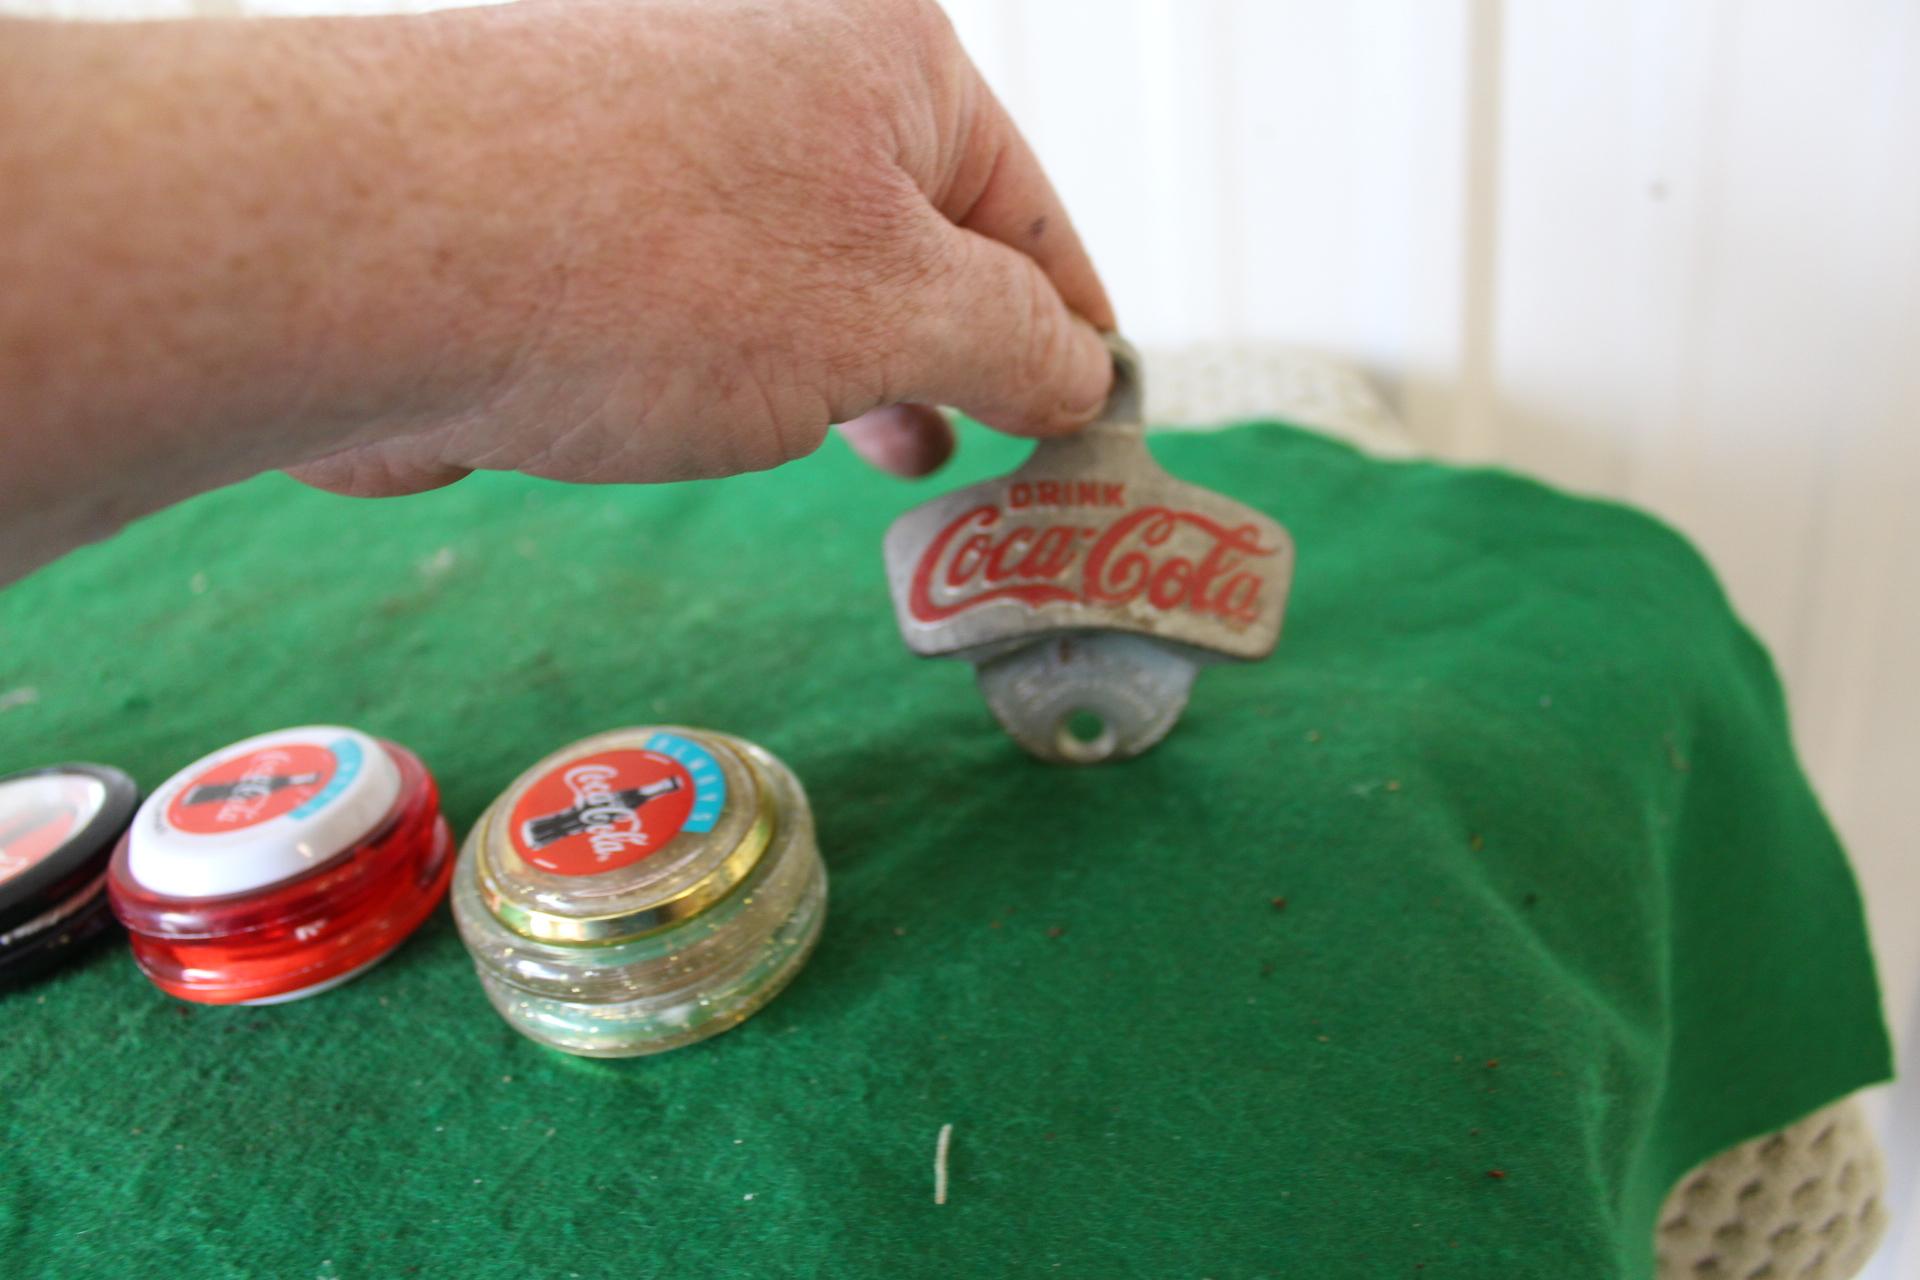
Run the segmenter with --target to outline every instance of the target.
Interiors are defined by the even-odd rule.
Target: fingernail
[[[1081,352],[1077,360],[1098,370],[1090,375],[1097,388],[1089,397],[1085,395],[1063,400],[1059,416],[1078,424],[1091,420],[1103,409],[1111,392],[1113,377],[1113,366],[1104,341],[1093,327],[1076,317],[1074,322],[1082,332]]]

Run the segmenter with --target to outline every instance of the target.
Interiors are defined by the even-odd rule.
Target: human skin
[[[1100,282],[1045,175],[930,0],[529,0],[515,5],[411,16],[89,25],[0,19],[0,583],[192,493],[277,467],[326,489],[369,497],[423,491],[484,467],[585,482],[662,482],[769,468],[813,451],[837,421],[859,453],[901,475],[931,471],[953,446],[934,404],[953,405],[1007,432],[1038,436],[1074,430],[1097,413],[1111,378],[1099,332],[1115,322]]]

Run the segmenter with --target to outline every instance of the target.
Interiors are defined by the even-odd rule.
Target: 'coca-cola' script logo
[[[675,735],[654,734],[645,749],[620,748],[569,759],[543,774],[522,792],[509,815],[509,835],[516,852],[533,868],[559,875],[594,875],[628,866],[659,851],[683,831],[711,830],[725,804],[724,778],[718,765],[704,749]]]
[[[582,765],[566,770],[563,779],[575,798],[575,808],[592,851],[597,859],[605,861],[627,848],[645,848],[652,842],[636,810],[616,799],[611,784],[620,771],[606,765]]]
[[[959,514],[931,540],[914,569],[907,605],[916,621],[933,624],[994,600],[1016,600],[1034,607],[1063,602],[1102,607],[1143,603],[1159,611],[1187,611],[1240,624],[1258,618],[1266,579],[1257,562],[1279,550],[1262,544],[1255,524],[1228,526],[1197,512],[1157,505],[1137,507],[1104,523],[1033,523],[1024,511],[1013,523],[1000,503],[985,503]]]

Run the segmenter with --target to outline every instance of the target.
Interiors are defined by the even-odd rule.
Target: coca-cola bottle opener
[[[1178,721],[1200,666],[1267,657],[1277,642],[1293,565],[1292,539],[1275,519],[1222,495],[1172,477],[1154,461],[1144,442],[1138,357],[1129,343],[1110,336],[1115,368],[1114,388],[1099,419],[1077,434],[1043,441],[1016,471],[934,499],[899,516],[885,537],[886,566],[899,625],[908,648],[921,656],[965,658],[976,666],[978,682],[995,717],[1021,746],[1044,760],[1081,765],[1134,756],[1155,744]]]

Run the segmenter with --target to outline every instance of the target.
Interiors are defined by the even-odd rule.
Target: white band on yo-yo
[[[131,878],[153,892],[183,898],[226,896],[256,890],[300,876],[334,859],[372,832],[391,810],[402,788],[398,765],[374,737],[341,726],[315,725],[275,731],[229,745],[178,771],[143,803],[131,829],[128,854]]]

